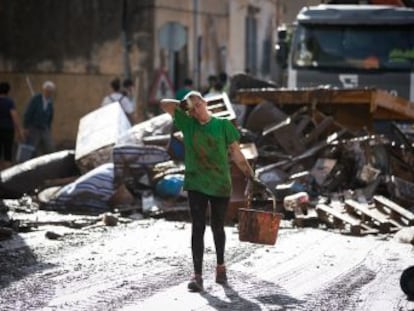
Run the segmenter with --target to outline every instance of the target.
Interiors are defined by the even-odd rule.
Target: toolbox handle
[[[263,186],[264,190],[263,192],[265,192],[268,194],[272,201],[273,210],[273,214],[276,214],[276,198],[274,194],[269,187],[262,183],[261,185]],[[247,208],[249,209],[253,209],[252,207],[252,203],[253,193],[252,189],[249,189],[249,192],[247,198]]]

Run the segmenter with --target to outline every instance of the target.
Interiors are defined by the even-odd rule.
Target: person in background
[[[10,96],[9,98],[10,84],[7,82],[0,82],[0,170],[7,168],[11,166],[13,161],[12,154],[13,146],[15,138],[20,142],[24,140],[24,133],[20,123],[18,113],[17,113],[14,101]]]
[[[230,89],[230,85],[227,73],[225,72],[220,72],[218,76],[218,79],[222,86],[222,91],[228,94],[229,94]]]
[[[203,90],[203,95],[213,92],[214,92],[214,90],[215,86],[218,81],[218,79],[216,75],[209,75],[207,79],[207,82],[208,84],[205,90],[204,92]]]
[[[128,118],[131,123],[134,124],[135,118],[134,112],[135,112],[134,106],[130,99],[126,95],[122,93],[121,86],[121,82],[119,78],[114,78],[110,83],[110,85],[112,90],[110,94],[104,97],[102,101],[101,106],[103,106],[118,102],[121,106]]]
[[[54,145],[51,134],[51,129],[54,113],[54,106],[52,97],[56,89],[55,84],[51,81],[45,81],[42,86],[42,92],[34,95],[30,100],[24,112],[24,123],[26,142],[34,147],[36,155],[48,154],[54,151]]]
[[[186,94],[192,90],[193,86],[193,80],[189,78],[185,78],[187,79],[184,79],[184,86],[181,88],[177,90],[175,97],[178,100],[182,100]]]
[[[206,98],[211,97],[215,95],[219,95],[223,93],[223,86],[221,82],[220,81],[216,81],[214,85],[210,88],[208,92],[203,95]]]
[[[123,82],[123,88],[122,92],[129,100],[130,101],[133,108],[133,111],[129,116],[131,124],[133,124],[137,123],[136,112],[136,108],[135,110],[136,105],[136,101],[135,88],[134,90],[135,85],[132,79],[128,78],[125,78]]]
[[[132,80],[133,79],[127,78],[123,80],[122,87],[122,92],[124,96],[128,97],[128,98],[132,103],[136,102],[134,100],[134,84]]]
[[[254,171],[242,153],[239,145],[240,133],[230,120],[215,117],[207,108],[207,102],[198,91],[190,91],[181,102],[167,99],[161,100],[161,108],[172,116],[174,124],[178,129],[182,131],[185,150],[185,174],[183,187],[188,193],[188,199],[192,223],[192,231],[191,244],[194,272],[194,276],[188,284],[188,290],[196,292],[203,290],[202,270],[204,249],[204,236],[206,225],[206,212],[209,205],[211,214],[211,227],[215,244],[217,265],[215,281],[220,284],[227,284],[227,277],[224,259],[225,247],[225,236],[224,223],[232,189],[230,168],[229,153],[232,160],[249,180],[254,178]],[[186,106],[187,113],[182,107]]]

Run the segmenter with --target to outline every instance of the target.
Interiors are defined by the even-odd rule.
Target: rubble
[[[186,193],[180,190],[184,171],[184,151],[180,133],[172,126],[171,117],[163,114],[131,127],[127,125],[112,136],[100,136],[100,144],[76,158],[76,150],[68,150],[48,157],[29,160],[1,173],[0,188],[0,235],[2,254],[3,305],[11,307],[83,309],[130,306],[134,309],[158,309],[165,301],[181,310],[183,305],[218,308],[223,307],[246,309],[246,303],[257,308],[295,308],[311,310],[323,305],[334,309],[344,305],[377,309],[386,306],[404,305],[394,285],[403,268],[409,265],[409,248],[414,240],[413,154],[412,137],[397,122],[390,122],[388,134],[373,131],[370,114],[363,127],[332,112],[339,107],[329,107],[328,99],[340,100],[340,95],[324,98],[330,92],[322,91],[324,107],[320,107],[314,97],[311,105],[297,103],[294,107],[280,103],[280,97],[263,99],[256,90],[254,95],[261,99],[243,112],[243,118],[232,111],[233,103],[227,98],[215,97],[210,110],[232,120],[239,128],[241,135],[241,150],[254,168],[257,176],[272,195],[272,201],[257,197],[249,203],[255,209],[265,211],[267,224],[258,229],[273,229],[272,234],[253,236],[251,223],[242,229],[239,210],[247,211],[246,179],[235,165],[231,165],[233,189],[226,221],[228,248],[226,263],[231,273],[231,288],[223,288],[207,278],[207,295],[187,296],[186,287],[187,278],[192,272],[187,243],[183,243],[192,231],[185,221],[189,217]],[[206,276],[214,274],[213,238],[206,243]],[[257,243],[273,245],[277,237],[277,247],[258,247]],[[148,218],[163,218],[181,222],[168,222]],[[384,284],[388,285],[386,300],[383,294]],[[265,295],[254,291],[258,288],[265,288]],[[30,232],[23,237],[16,232]],[[323,229],[309,231],[306,227]]]
[[[232,102],[225,93],[208,99],[208,108],[215,116],[227,118],[236,124],[241,134],[241,149],[255,170],[257,176],[272,192],[276,199],[276,210],[298,227],[325,227],[338,229],[342,233],[357,235],[383,233],[394,233],[414,223],[413,170],[414,156],[410,128],[393,121],[405,118],[411,119],[414,115],[411,107],[382,91],[374,90],[344,90],[320,89],[294,90],[272,89],[269,83],[258,84],[266,88],[232,90]],[[80,120],[76,149],[64,151],[30,160],[1,172],[0,195],[5,199],[18,199],[27,194],[35,197],[40,209],[69,213],[97,215],[132,215],[138,212],[147,217],[160,217],[173,218],[188,211],[186,194],[180,191],[184,170],[184,151],[181,133],[175,129],[169,114],[161,114],[131,127],[119,106],[108,105],[87,115]],[[236,166],[232,165],[233,190],[226,220],[228,224],[238,223],[238,209],[248,206],[245,194],[246,180]],[[393,119],[387,123],[388,132],[375,131],[375,122],[385,123],[391,115]],[[237,105],[247,106],[242,119],[233,108]],[[109,216],[107,226],[118,222]]]
[[[396,232],[405,226],[409,226],[414,204],[411,193],[412,167],[412,143],[409,136],[402,132],[396,122],[388,122],[394,134],[376,132],[374,124],[378,119],[382,122],[393,113],[393,118],[412,120],[414,111],[411,105],[393,97],[382,91],[372,90],[350,90],[318,89],[290,90],[263,88],[261,89],[243,89],[238,91],[235,99],[245,105],[255,105],[246,119],[246,128],[253,132],[254,141],[259,151],[256,173],[274,191],[282,210],[298,226],[316,226],[315,220],[332,228],[340,229],[345,233],[359,235],[367,233]],[[308,194],[311,200],[296,209],[292,209],[290,197],[303,193]]]

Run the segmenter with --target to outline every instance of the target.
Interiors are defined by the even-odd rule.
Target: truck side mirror
[[[275,44],[276,61],[281,68],[285,69],[287,66],[288,51],[287,34],[286,28],[279,28],[277,32],[277,37],[278,39],[276,45]]]

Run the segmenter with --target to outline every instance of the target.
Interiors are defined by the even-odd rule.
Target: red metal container
[[[239,223],[238,227],[239,231],[239,240],[253,243],[271,245],[275,245],[281,220],[283,218],[283,214],[276,212],[276,200],[272,193],[271,200],[260,201],[260,209],[256,208],[258,204],[250,199],[247,208],[240,208],[238,217]],[[271,210],[266,210],[270,203],[271,206]]]

